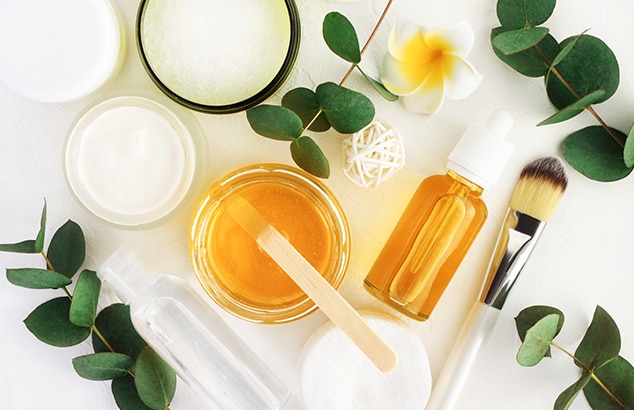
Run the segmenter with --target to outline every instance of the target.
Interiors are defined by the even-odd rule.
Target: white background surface
[[[420,180],[425,176],[445,172],[445,159],[464,129],[473,121],[482,121],[492,108],[503,107],[514,113],[516,120],[510,139],[517,148],[499,183],[484,194],[491,215],[429,322],[407,322],[426,345],[433,374],[437,376],[470,304],[477,296],[485,269],[518,174],[528,162],[542,156],[558,154],[564,136],[595,121],[586,113],[563,124],[538,128],[534,125],[552,113],[541,80],[523,77],[502,64],[490,51],[489,30],[497,25],[494,0],[460,0],[438,1],[398,0],[363,62],[370,73],[385,49],[387,33],[397,19],[407,16],[431,27],[467,20],[475,27],[476,45],[468,58],[484,76],[484,82],[474,95],[463,101],[447,101],[437,116],[429,117],[407,112],[401,103],[385,103],[355,74],[347,86],[363,91],[375,101],[377,116],[391,123],[405,136],[407,167],[377,189],[361,189],[347,180],[341,170],[341,136],[331,133],[316,137],[330,160],[333,173],[326,182],[334,191],[348,215],[352,236],[352,259],[341,292],[357,309],[373,308],[392,313],[365,293],[360,283]],[[533,368],[521,368],[514,359],[519,343],[512,318],[525,306],[547,303],[562,309],[568,318],[558,342],[574,352],[598,303],[605,308],[620,326],[623,340],[622,356],[634,361],[634,306],[630,235],[632,231],[631,203],[634,198],[634,176],[612,184],[592,182],[570,169],[570,186],[506,305],[494,333],[478,359],[459,402],[462,409],[551,409],[557,395],[576,380],[577,368],[561,353]],[[88,245],[85,268],[96,269],[106,256],[128,239],[141,243],[167,271],[192,279],[187,256],[187,235],[193,203],[183,214],[154,230],[134,232],[113,229],[87,215],[74,201],[65,185],[61,165],[62,149],[66,131],[77,113],[87,104],[107,91],[130,93],[134,88],[157,92],[142,68],[132,39],[136,2],[116,0],[125,26],[128,47],[122,71],[104,89],[79,101],[54,105],[26,100],[0,84],[0,242],[15,242],[35,236],[44,196],[49,204],[49,236],[69,218],[82,225]],[[82,380],[72,369],[71,358],[91,351],[87,343],[64,349],[47,346],[35,339],[21,322],[39,304],[60,293],[17,288],[0,279],[0,408],[12,410],[116,409],[107,383]],[[621,66],[621,84],[614,98],[595,108],[610,125],[627,133],[634,118],[634,53],[632,49],[634,4],[617,0],[606,0],[599,5],[591,0],[560,1],[547,25],[559,41],[590,28],[590,33],[604,40],[614,50]],[[311,88],[324,81],[340,81],[348,66],[327,50],[321,38],[321,22],[327,12],[338,8],[354,22],[363,43],[383,7],[384,1],[370,0],[347,4],[316,0],[297,0],[303,25],[303,43],[296,70],[281,92],[300,85]],[[251,131],[243,113],[221,116],[195,114],[207,136],[211,161],[205,181],[209,182],[238,166],[267,161],[291,163],[287,144],[261,138]],[[288,385],[294,385],[298,357],[306,340],[327,318],[320,312],[290,325],[260,327],[220,313]],[[41,264],[38,256],[0,254],[0,269]],[[181,382],[171,408],[176,410],[201,408]],[[572,408],[589,408],[582,396]],[[289,408],[300,408],[298,397],[292,398]]]

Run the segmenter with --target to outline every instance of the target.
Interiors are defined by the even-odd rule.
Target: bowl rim
[[[202,113],[219,114],[227,114],[239,112],[256,106],[274,94],[285,82],[291,74],[298,56],[301,36],[301,27],[298,9],[294,0],[284,0],[289,16],[290,26],[290,42],[283,63],[273,79],[262,89],[246,99],[229,104],[211,105],[199,103],[183,97],[170,89],[157,75],[152,68],[144,51],[141,26],[145,9],[150,0],[141,0],[138,7],[135,28],[135,37],[137,49],[142,65],[152,81],[163,93],[176,102],[188,108]]]

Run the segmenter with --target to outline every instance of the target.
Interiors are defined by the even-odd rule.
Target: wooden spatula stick
[[[358,313],[323,277],[283,235],[272,226],[268,222],[246,199],[239,197],[229,205],[228,211],[235,220],[258,244],[293,280],[315,303],[355,344],[374,364],[381,372],[389,372],[396,368],[398,361],[397,355],[391,348],[363,319]]]

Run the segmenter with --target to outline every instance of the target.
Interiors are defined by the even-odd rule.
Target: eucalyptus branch
[[[372,41],[375,38],[378,31],[387,15],[389,10],[392,6],[393,0],[389,0],[385,7],[382,13],[374,27],[371,33],[363,46],[360,51],[360,56],[364,55]],[[337,85],[343,86],[348,79],[351,75],[354,70],[359,66],[359,63],[352,63],[346,73]],[[319,116],[323,113],[323,109],[320,108],[308,123],[303,127],[302,134],[307,132],[307,131],[315,122]]]

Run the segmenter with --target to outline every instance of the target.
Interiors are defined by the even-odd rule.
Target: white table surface
[[[468,123],[482,120],[492,108],[507,108],[517,119],[509,138],[517,149],[498,184],[483,194],[491,215],[429,321],[406,321],[425,343],[434,377],[438,375],[462,321],[477,293],[519,171],[532,159],[560,153],[560,144],[566,134],[596,122],[587,113],[559,125],[538,128],[534,125],[554,112],[547,100],[542,81],[521,76],[500,62],[491,51],[488,32],[497,24],[494,0],[457,0],[441,1],[397,0],[366,58],[368,70],[385,51],[387,32],[399,18],[409,16],[428,26],[439,26],[467,19],[475,29],[476,45],[468,58],[484,76],[484,82],[473,95],[462,101],[447,101],[438,115],[431,117],[408,112],[401,103],[385,103],[355,74],[348,84],[372,97],[377,109],[377,116],[393,124],[405,137],[407,160],[405,168],[376,189],[359,188],[346,179],[341,170],[341,136],[332,133],[316,137],[331,161],[332,175],[326,182],[335,192],[347,214],[352,232],[352,258],[341,292],[356,308],[393,312],[362,290],[362,280],[418,183],[426,176],[445,172],[445,159]],[[460,409],[551,409],[557,395],[576,380],[577,368],[561,353],[533,368],[521,368],[514,360],[519,344],[512,318],[526,305],[547,304],[561,308],[568,318],[558,342],[574,352],[598,304],[605,308],[619,324],[623,339],[622,356],[634,361],[634,311],[631,232],[634,227],[630,209],[634,196],[634,176],[615,183],[592,182],[570,168],[570,186],[507,303],[491,338],[481,353],[460,399]],[[193,205],[176,218],[155,229],[135,232],[112,228],[87,215],[71,196],[62,176],[62,147],[67,129],[78,112],[93,99],[113,90],[124,93],[139,89],[157,92],[139,62],[132,35],[137,2],[114,0],[123,15],[128,46],[122,70],[107,86],[87,98],[64,104],[46,104],[28,100],[0,85],[0,243],[27,239],[37,232],[44,197],[49,205],[49,236],[69,218],[81,224],[87,239],[86,268],[95,269],[118,246],[129,239],[144,244],[146,250],[154,254],[167,271],[193,279],[187,256],[187,233]],[[21,322],[34,307],[60,293],[17,288],[0,279],[0,408],[12,410],[108,410],[116,408],[108,383],[83,380],[72,370],[71,358],[91,351],[87,342],[65,350],[48,346],[35,339]],[[617,0],[605,0],[599,5],[591,0],[559,1],[553,17],[546,23],[558,40],[588,30],[611,46],[621,65],[621,84],[615,97],[596,108],[609,124],[627,132],[634,116],[634,54],[632,50],[634,3]],[[366,39],[385,1],[365,0],[348,4],[319,0],[297,0],[303,25],[303,42],[296,70],[274,101],[278,101],[283,91],[299,86],[313,87],[324,81],[338,81],[348,67],[328,50],[321,39],[321,21],[329,10],[340,10],[354,22],[362,42]],[[287,144],[258,137],[251,131],[243,113],[219,116],[195,113],[207,136],[212,158],[205,181],[210,182],[238,166],[269,161],[291,163]],[[320,312],[288,325],[266,326],[247,323],[220,311],[225,319],[284,381],[293,387],[298,357],[308,337],[328,319]],[[40,264],[40,256],[0,254],[0,269]],[[182,382],[171,407],[176,410],[202,408]],[[589,408],[581,396],[572,408]],[[295,395],[288,408],[302,408]]]

